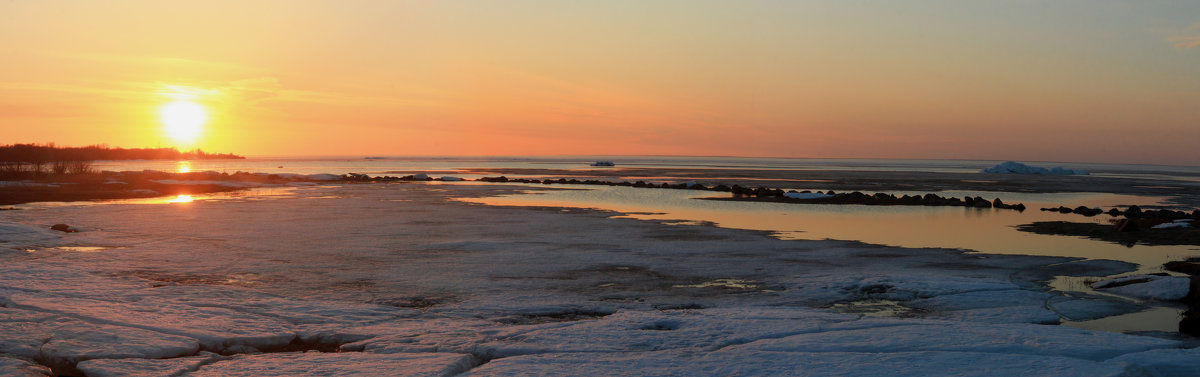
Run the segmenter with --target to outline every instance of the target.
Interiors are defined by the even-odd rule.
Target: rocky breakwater
[[[704,198],[710,200],[756,201],[811,204],[901,205],[922,206],[957,206],[961,207],[1011,209],[1023,212],[1026,208],[1022,203],[1008,204],[997,198],[989,200],[977,196],[959,198],[939,196],[935,194],[897,196],[885,193],[866,194],[861,192],[839,193],[832,191],[823,192],[817,191],[799,191],[765,187],[746,187],[738,185],[723,185],[707,186],[693,182],[677,183],[654,183],[642,181],[613,181],[566,179],[547,179],[543,180],[520,178],[500,177],[482,177],[477,181],[500,183],[561,184],[620,186],[642,188],[681,189],[732,193],[731,197],[723,198]]]
[[[1022,203],[1008,204],[997,198],[990,200],[980,197],[944,197],[929,193],[922,195],[907,195],[897,196],[893,194],[883,193],[868,194],[860,192],[840,193],[832,192],[790,191],[786,192],[776,189],[757,188],[751,189],[735,186],[730,190],[734,197],[728,198],[713,198],[717,200],[763,201],[812,204],[839,204],[884,205],[937,206],[953,206],[975,208],[986,208],[1009,209],[1020,211],[1024,211],[1026,207]]]
[[[1123,244],[1131,247],[1138,243],[1150,245],[1200,245],[1200,229],[1195,226],[1200,220],[1200,210],[1184,211],[1165,209],[1144,210],[1133,204],[1124,210],[1113,208],[1107,211],[1097,208],[1077,207],[1073,209],[1063,206],[1056,208],[1041,208],[1042,211],[1079,214],[1090,217],[1105,214],[1112,217],[1107,224],[1090,222],[1082,223],[1063,221],[1047,221],[1021,225],[1016,228],[1020,230],[1042,234],[1080,236]]]

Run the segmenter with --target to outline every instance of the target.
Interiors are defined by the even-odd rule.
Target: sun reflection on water
[[[179,173],[188,173],[192,171],[192,167],[190,161],[178,161],[176,168],[176,172]]]
[[[191,195],[178,195],[178,196],[167,201],[167,203],[190,203],[194,201],[195,200],[193,196]]]

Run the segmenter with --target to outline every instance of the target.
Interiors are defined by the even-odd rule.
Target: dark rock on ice
[[[60,224],[55,224],[49,228],[52,230],[59,231],[67,233],[71,233],[78,232],[78,230],[73,228],[66,224]]]

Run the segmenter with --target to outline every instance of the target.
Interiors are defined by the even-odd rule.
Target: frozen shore
[[[129,204],[38,206],[0,213],[0,375],[37,375],[49,368],[68,375],[423,375],[827,375],[1175,375],[1200,373],[1200,352],[1187,340],[1084,330],[1052,324],[1138,310],[1137,306],[1108,298],[1050,291],[1044,283],[1055,276],[1105,276],[1133,270],[1128,263],[1048,257],[970,254],[946,249],[905,249],[836,241],[783,241],[759,232],[613,218],[611,213],[580,209],[492,207],[447,199],[511,193],[513,186],[413,184],[312,187],[303,195],[265,200],[239,198],[164,205]],[[82,231],[68,234],[48,230],[55,223],[67,223]]]

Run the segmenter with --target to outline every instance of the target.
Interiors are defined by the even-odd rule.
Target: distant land
[[[209,159],[244,159],[245,157],[227,153],[208,153],[200,149],[182,152],[174,148],[116,148],[105,145],[94,145],[83,147],[61,147],[52,143],[43,145],[33,144],[14,144],[0,146],[0,162],[11,163],[46,163],[56,161],[86,161],[109,160],[186,160]]]

